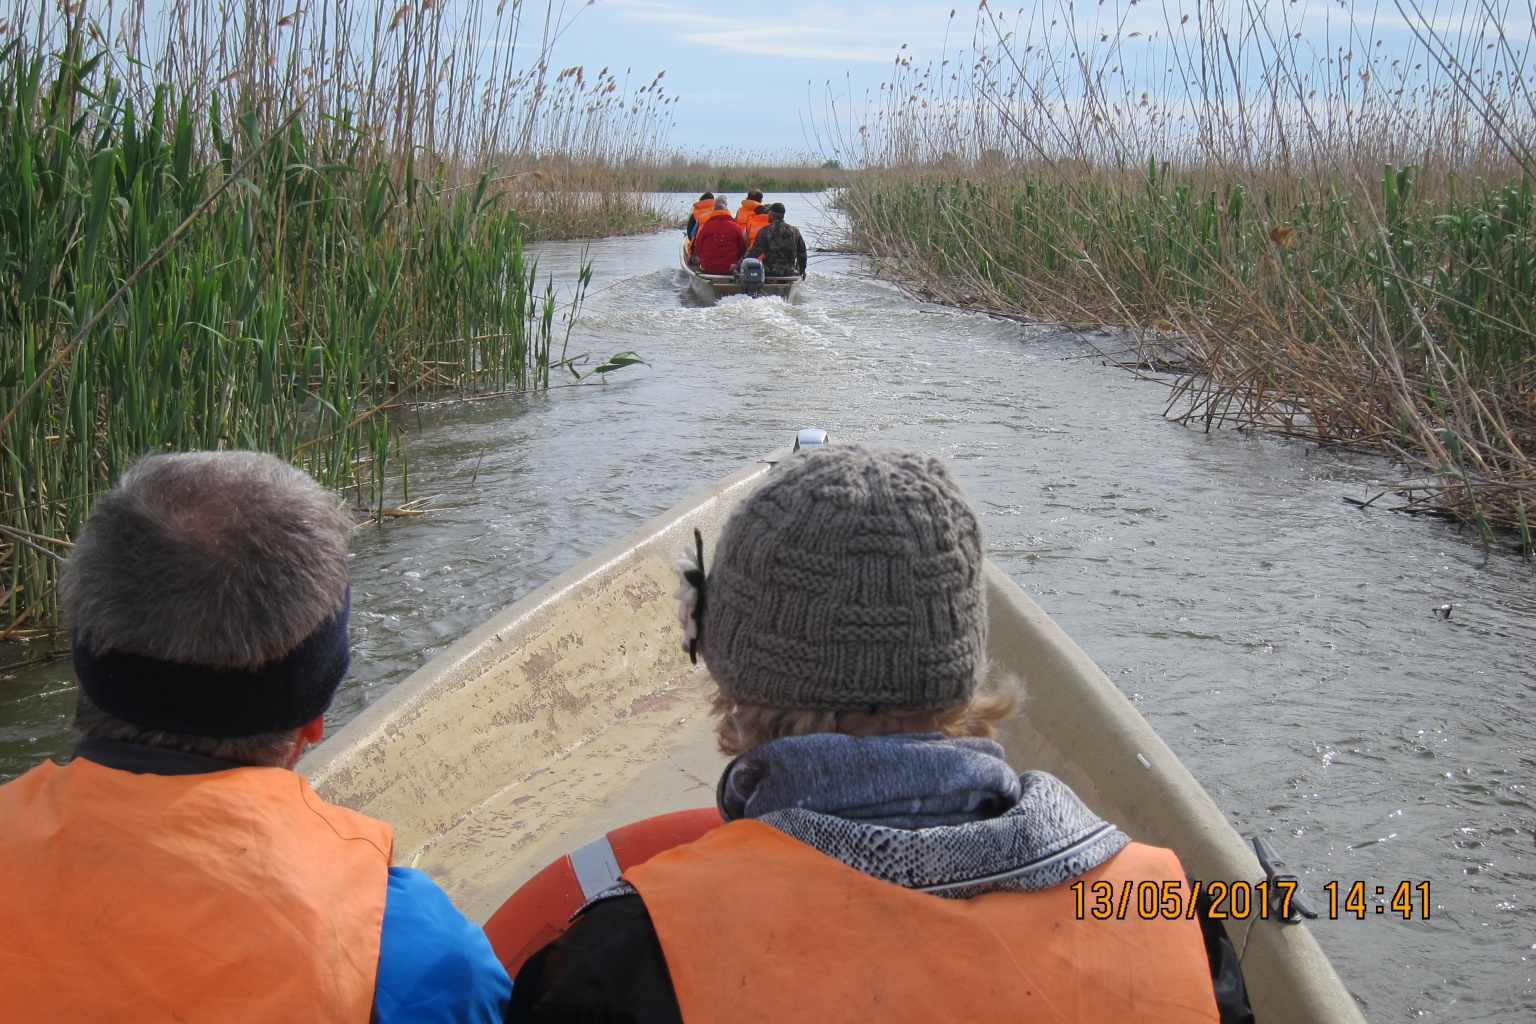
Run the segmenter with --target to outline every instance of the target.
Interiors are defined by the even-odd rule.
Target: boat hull
[[[680,251],[680,266],[688,276],[690,293],[700,304],[712,304],[720,298],[744,293],[740,282],[732,275],[716,275],[703,273],[689,261],[685,241]],[[769,278],[763,284],[758,296],[775,296],[790,301],[795,300],[803,280],[797,276]]]
[[[710,550],[730,509],[787,450],[732,475],[513,604],[396,687],[311,753],[300,766],[326,798],[388,821],[395,827],[396,859],[430,872],[472,919],[483,921],[524,881],[553,859],[625,823],[667,811],[710,805],[724,760],[715,747],[708,710],[714,687],[682,651],[675,617],[673,561],[700,529]],[[1008,578],[989,563],[986,570],[993,670],[1014,673],[1025,680],[1026,704],[1001,737],[1015,767],[1050,771],[1068,783],[1090,807],[1140,841],[1173,848],[1194,879],[1257,882],[1264,876],[1251,851],[1200,786],[1129,702],[1071,639]],[[1306,926],[1252,920],[1227,923],[1239,948],[1256,1015],[1263,1021],[1364,1021]]]

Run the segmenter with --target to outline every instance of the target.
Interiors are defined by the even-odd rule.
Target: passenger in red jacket
[[[695,235],[693,245],[694,255],[704,273],[713,274],[730,274],[746,249],[745,235],[730,212],[727,199],[717,199],[714,211],[705,219]]]

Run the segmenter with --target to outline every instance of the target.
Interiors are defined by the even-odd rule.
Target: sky
[[[735,154],[837,157],[836,139],[828,139],[829,94],[845,116],[892,79],[894,62],[901,58],[921,67],[970,49],[978,19],[975,0],[902,0],[831,0],[752,5],[682,0],[567,0],[568,27],[555,48],[555,64],[632,69],[631,83],[643,84],[662,70],[667,94],[677,97],[670,145],[692,157]],[[1213,6],[1235,20],[1246,4],[1270,23],[1279,39],[1297,38],[1320,64],[1347,52],[1374,55],[1397,49],[1406,57],[1413,45],[1405,15],[1415,11],[1454,41],[1468,10],[1489,13],[1523,53],[1532,45],[1532,4],[1511,0],[1235,0]],[[1194,30],[1197,24],[1180,25],[1180,16],[1213,9],[1208,0],[1047,0],[1022,7],[1007,1],[991,5],[1004,30],[1028,40],[1048,31],[1046,21],[1068,10],[1077,22],[1077,38],[1095,40],[1104,32],[1121,37],[1133,48]],[[1488,40],[1485,29],[1464,35]],[[1484,47],[1475,41],[1466,53],[1475,54]]]
[[[678,97],[671,144],[688,154],[746,152],[774,155],[830,155],[830,147],[817,141],[810,122],[824,118],[828,82],[841,94],[861,96],[888,78],[898,55],[916,53],[925,61],[944,52],[947,31],[968,44],[973,29],[972,6],[950,20],[951,3],[837,0],[822,3],[728,4],[698,0],[599,0],[581,9],[555,47],[556,64],[634,69],[632,80],[643,84],[661,70],[668,94]]]
[[[880,84],[898,79],[898,60],[920,72],[951,58],[932,84],[968,71],[980,18],[986,41],[1008,36],[1016,58],[1031,68],[1072,69],[1077,45],[1105,59],[1096,71],[1117,74],[1132,94],[1167,95],[1167,83],[1209,83],[1170,56],[1215,24],[1230,29],[1231,43],[1208,50],[1219,63],[1237,53],[1246,91],[1271,74],[1267,56],[1244,61],[1244,54],[1283,46],[1299,60],[1359,92],[1367,80],[1380,90],[1392,56],[1402,56],[1407,67],[1435,65],[1422,56],[1425,27],[1473,67],[1495,50],[1524,85],[1519,98],[1527,107],[1536,91],[1536,61],[1525,60],[1536,43],[1536,0],[1030,0],[910,0],[783,0],[757,5],[701,0],[375,0],[379,12],[396,8],[385,46],[407,39],[392,27],[434,8],[434,17],[478,37],[486,70],[501,53],[503,20],[520,7],[523,29],[513,67],[535,60],[546,9],[562,27],[553,45],[553,70],[582,66],[590,83],[602,67],[616,73],[625,94],[632,94],[662,72],[664,93],[675,99],[668,145],[691,158],[803,161],[834,158],[853,163],[828,126],[840,122],[853,133],[883,105]],[[347,6],[351,0],[296,0],[279,27],[300,14],[296,35],[325,21],[320,16],[330,3]],[[164,27],[166,5],[199,0],[148,0],[148,25]],[[975,104],[974,93],[951,90],[935,109]],[[366,2],[357,23],[365,35],[374,21]],[[1009,64],[999,64],[1003,87],[1019,80]],[[91,0],[92,7],[129,10],[117,0]],[[289,9],[289,0],[267,0],[262,11]]]

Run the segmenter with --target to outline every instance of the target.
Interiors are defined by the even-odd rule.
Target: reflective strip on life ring
[[[513,979],[524,962],[565,930],[574,914],[587,902],[619,881],[621,873],[650,859],[658,853],[694,841],[723,824],[717,808],[710,807],[667,813],[623,826],[550,863],[515,891],[488,920],[483,928],[499,960]]]

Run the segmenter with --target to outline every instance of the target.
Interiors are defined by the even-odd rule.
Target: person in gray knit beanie
[[[949,708],[970,700],[984,671],[987,625],[982,578],[983,551],[978,517],[939,459],[906,451],[845,444],[818,447],[784,461],[732,514],[722,535],[709,577],[699,648],[723,695],[739,703],[831,711],[900,709],[910,711]]]
[[[1015,684],[986,676],[987,615],[979,518],[939,459],[909,452],[840,443],[818,447],[783,460],[730,514],[706,576],[701,536],[677,564],[679,618],[686,649],[701,656],[718,687],[713,709],[721,752],[734,755],[715,787],[720,822],[704,836],[625,869],[620,882],[596,895],[560,937],[526,961],[515,981],[508,1021],[620,1020],[673,1024],[694,1020],[880,1021],[898,1024],[960,1019],[988,1024],[1050,1016],[1089,1020],[1152,1019],[1217,1023],[1218,1019],[1203,937],[1193,919],[1157,919],[1162,934],[1139,945],[1102,922],[1073,917],[1065,883],[1093,872],[1131,885],[1183,884],[1184,871],[1169,851],[1132,850],[1123,868],[1113,865],[1131,839],[1093,813],[1064,783],[1043,772],[1016,772],[993,728],[1017,706]]]

